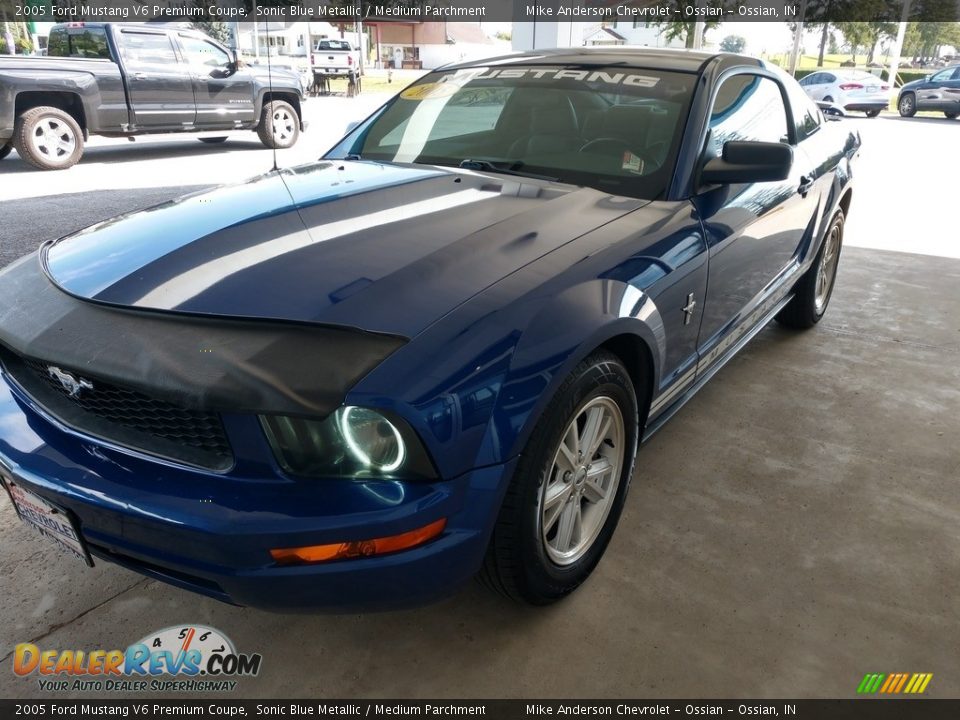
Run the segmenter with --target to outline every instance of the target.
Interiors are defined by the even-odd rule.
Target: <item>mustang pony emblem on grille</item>
[[[90,381],[80,378],[79,379],[55,366],[47,366],[48,374],[59,382],[70,398],[78,398],[83,390],[93,390],[94,386]]]

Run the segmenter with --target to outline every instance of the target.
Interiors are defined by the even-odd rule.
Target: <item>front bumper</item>
[[[240,462],[226,475],[181,466],[110,446],[60,425],[0,375],[0,467],[28,490],[71,512],[93,557],[114,562],[149,576],[231,603],[278,611],[320,609],[330,611],[367,611],[419,605],[447,596],[464,584],[480,567],[505,484],[514,463],[478,469],[454,479],[438,482],[290,480],[266,466]],[[421,527],[442,517],[448,520],[443,534],[427,544],[394,554],[308,565],[280,566],[273,562],[268,550],[390,536]]]

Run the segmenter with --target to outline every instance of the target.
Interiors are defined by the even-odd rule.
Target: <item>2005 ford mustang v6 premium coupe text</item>
[[[510,597],[541,605],[566,596],[586,579],[604,554],[624,505],[638,448],[771,318],[800,329],[819,322],[834,287],[860,137],[841,122],[827,122],[792,78],[758,60],[720,53],[576,49],[537,52],[454,66],[424,76],[355,128],[318,162],[178,199],[48,243],[0,273],[0,475],[20,517],[87,564],[98,557],[227,602],[273,609],[366,609],[422,603],[452,592],[474,575]]]

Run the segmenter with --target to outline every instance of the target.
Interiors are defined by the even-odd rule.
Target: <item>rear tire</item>
[[[514,600],[543,606],[567,596],[586,580],[600,560],[618,523],[632,474],[637,449],[638,427],[638,400],[628,371],[616,355],[600,350],[579,363],[563,383],[544,412],[527,443],[508,487],[478,579],[484,584]]]
[[[906,93],[898,100],[898,111],[901,117],[914,117],[917,111],[915,95],[912,93]]]
[[[880,108],[876,110],[873,110],[865,111],[866,116],[869,118],[873,118],[878,117],[881,112]]]
[[[841,209],[834,216],[828,229],[823,243],[812,265],[798,282],[794,289],[794,297],[776,316],[777,321],[784,326],[800,329],[810,328],[819,322],[825,313],[834,289],[842,246],[844,222],[845,218]]]
[[[41,170],[56,170],[69,168],[78,162],[83,154],[84,144],[83,133],[74,118],[60,108],[42,106],[30,109],[22,113],[16,121],[12,141],[19,154],[26,162]]]
[[[956,117],[960,117],[960,112],[945,111],[944,113],[946,117],[947,118],[952,120],[958,118]]]
[[[217,144],[225,142],[229,138],[226,136],[219,136],[217,137],[202,137],[198,138],[199,141],[208,144]]]
[[[0,160],[1,160],[8,156],[11,152],[13,148],[12,142],[9,142],[1,147],[0,148]]]
[[[273,101],[264,106],[260,123],[256,131],[261,141],[266,147],[280,149],[292,147],[298,140],[300,129],[300,119],[295,109],[288,103],[281,101]]]

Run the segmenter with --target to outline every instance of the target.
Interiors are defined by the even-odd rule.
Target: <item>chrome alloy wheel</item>
[[[272,133],[274,138],[278,144],[283,144],[290,140],[294,133],[295,129],[295,120],[291,113],[284,108],[278,108],[273,112],[272,121]]]
[[[77,144],[77,138],[72,128],[66,123],[55,117],[41,117],[36,123],[30,135],[30,141],[36,153],[54,162],[61,162],[70,157],[75,152]]]
[[[912,95],[908,94],[900,98],[899,107],[899,111],[901,115],[906,116],[910,115],[914,110],[914,100]]]
[[[592,399],[580,409],[565,430],[540,494],[538,511],[541,535],[545,550],[551,561],[560,566],[568,566],[583,557],[593,544],[604,525],[617,493],[625,454],[625,425],[619,406],[610,397],[603,396]]]
[[[830,233],[826,240],[819,267],[817,271],[815,301],[815,309],[818,315],[823,314],[835,280],[840,252],[841,238],[841,226],[837,223],[831,228]]]

